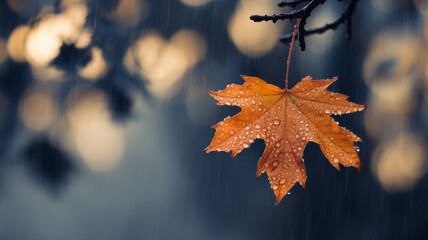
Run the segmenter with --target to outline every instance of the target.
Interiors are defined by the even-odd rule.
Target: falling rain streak
[[[298,89],[296,96],[305,100],[293,106],[269,108],[260,94],[242,101],[226,96],[217,99],[223,107],[217,106],[206,90],[231,87],[245,83],[238,75],[257,76],[280,88],[284,87],[285,66],[289,45],[279,42],[280,35],[291,32],[295,22],[285,21],[254,23],[249,15],[280,14],[304,7],[308,2],[304,0],[295,7],[278,7],[274,0],[5,0],[0,2],[0,185],[0,239],[68,240],[83,239],[408,239],[426,239],[428,206],[427,201],[428,57],[428,0],[360,0],[353,15],[351,40],[345,41],[346,26],[305,37],[307,48],[304,52],[295,47],[290,68],[289,87]],[[351,160],[345,153],[323,150],[313,143],[313,123],[304,117],[294,118],[292,112],[296,113],[319,97],[332,102],[339,102],[346,98],[323,92],[318,97],[308,87],[295,84],[308,75],[316,79],[339,77],[328,91],[346,93],[349,101],[368,105],[363,113],[341,115],[362,110],[357,106],[350,108],[312,105],[310,113],[351,130],[365,141],[349,146],[361,158],[362,172],[344,166]],[[224,131],[230,146],[216,146],[210,155],[203,151],[214,133],[210,126],[231,115],[217,126],[225,127],[244,108],[253,115],[268,112],[267,119]],[[306,29],[317,28],[338,18],[349,1],[326,1],[307,18]],[[289,190],[288,179],[295,175],[303,182],[303,173],[309,176],[304,190],[298,184]],[[340,135],[329,135],[324,138],[326,149],[333,149]],[[296,154],[303,156],[300,167],[289,171],[291,160]],[[222,151],[233,146],[243,151],[232,159]],[[257,164],[257,160],[268,146],[272,160]],[[274,205],[274,190],[285,196],[280,205]],[[289,124],[287,139],[275,138]],[[273,170],[268,177],[260,172]],[[236,96],[243,96],[245,92],[236,91]],[[284,153],[280,151],[285,146],[290,150]]]

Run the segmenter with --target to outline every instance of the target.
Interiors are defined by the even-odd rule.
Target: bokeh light
[[[107,19],[109,19],[113,21],[117,24],[122,27],[133,27],[137,25],[146,15],[146,3],[142,0],[120,0],[115,9],[111,12],[105,14]]]
[[[257,23],[250,20],[249,16],[256,14],[269,14],[278,11],[275,1],[265,0],[240,0],[228,24],[228,33],[233,42],[240,52],[250,57],[259,57],[264,55],[273,49],[278,42],[278,39],[285,27],[284,21],[275,23],[269,22],[263,22]]]
[[[58,15],[50,14],[44,17],[38,24],[34,26],[28,34],[25,45],[28,60],[31,64],[41,66],[47,66],[59,54],[60,48],[63,43],[70,44],[76,41],[78,38],[86,21],[87,9],[85,5],[73,5],[64,12]]]
[[[380,33],[371,44],[369,53],[365,60],[363,72],[365,81],[374,95],[384,103],[384,107],[397,113],[409,112],[412,108],[411,106],[414,100],[414,91],[416,80],[413,70],[416,62],[418,60],[417,56],[418,50],[417,46],[419,45],[418,40],[409,34],[393,33],[389,31],[385,31]]]
[[[410,32],[403,32],[388,30],[384,30],[377,35],[371,43],[364,65],[363,71],[364,79],[370,90],[368,109],[365,116],[365,127],[371,138],[376,140],[377,146],[371,160],[372,172],[385,190],[392,192],[399,192],[411,189],[420,178],[426,173],[425,150],[427,146],[423,136],[417,135],[411,132],[413,122],[411,114],[423,110],[418,103],[418,96],[425,95],[420,86],[420,76],[424,76],[418,68],[423,64],[425,58],[420,54],[425,52],[423,42]]]
[[[20,62],[25,62],[27,58],[26,59],[26,55],[25,44],[26,38],[31,29],[28,25],[22,25],[15,28],[9,37],[7,45],[7,49],[10,57],[15,61]]]
[[[90,44],[92,40],[92,31],[88,28],[84,28],[78,37],[75,43],[74,43],[76,48],[82,49],[88,47]]]
[[[38,89],[31,89],[25,96],[21,101],[19,105],[19,114],[22,121],[25,126],[29,129],[35,131],[43,131],[48,129],[56,120],[58,116],[58,108],[54,99],[52,95],[48,90]]]
[[[205,39],[196,32],[191,30],[182,30],[173,35],[171,39],[167,41],[157,34],[147,34],[135,42],[128,50],[124,58],[124,66],[132,73],[139,74],[141,78],[148,81],[148,90],[157,97],[165,99],[173,96],[179,90],[179,82],[186,72],[205,57],[206,49]]]
[[[372,156],[372,170],[382,186],[388,191],[393,192],[401,192],[409,189],[425,174],[427,169],[426,157],[426,142],[419,136],[414,134],[404,133],[396,137],[379,146]]]
[[[32,65],[31,68],[31,72],[33,77],[38,80],[44,82],[51,81],[56,82],[60,82],[64,80],[64,72],[52,66],[42,66]]]
[[[102,77],[106,74],[107,70],[107,64],[103,56],[101,49],[97,47],[93,47],[91,50],[92,54],[91,55],[92,57],[88,64],[79,70],[79,75],[86,79],[91,80],[96,80]]]
[[[417,46],[419,45],[417,40],[413,35],[404,33],[392,32],[387,30],[378,34],[376,38],[372,41],[369,52],[364,65],[364,75],[369,85],[381,75],[385,75],[394,76],[406,74],[410,71],[416,60],[416,56],[418,52]],[[390,64],[388,66],[384,63]],[[379,67],[385,67],[380,69]]]
[[[111,118],[111,114],[108,110],[104,93],[100,91],[86,89],[82,87],[77,87],[69,93],[68,102],[67,118],[70,124],[70,132],[73,143],[77,151],[82,158],[85,164],[92,170],[98,172],[103,172],[111,170],[118,164],[122,157],[125,145],[125,136],[123,128],[114,123]]]
[[[193,7],[197,7],[202,6],[210,2],[214,1],[216,0],[181,0],[179,1],[185,5]]]

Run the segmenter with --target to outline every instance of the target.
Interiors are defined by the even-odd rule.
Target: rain
[[[305,6],[309,1],[301,1],[295,6],[279,7],[277,0],[1,0],[0,9],[0,239],[68,240],[85,239],[327,239],[428,239],[428,53],[428,0],[359,0],[352,16],[352,34],[348,40],[346,23],[320,34],[305,36],[306,49],[302,52],[297,39],[291,55],[288,88],[292,89],[299,81],[337,79],[328,89],[338,95],[323,94],[334,101],[347,100],[367,107],[343,108],[321,107],[314,112],[331,118],[363,140],[354,146],[361,162],[362,171],[342,165],[347,156],[329,153],[330,163],[317,143],[294,147],[304,156],[304,167],[295,172],[308,175],[304,188],[296,183],[277,206],[274,192],[282,186],[288,176],[279,174],[270,180],[266,173],[258,172],[258,162],[269,142],[274,150],[290,142],[263,137],[282,126],[286,116],[274,116],[281,108],[271,110],[267,123],[254,123],[225,133],[232,136],[241,131],[242,137],[230,140],[243,146],[237,155],[216,147],[210,154],[205,152],[215,133],[214,125],[239,113],[245,105],[254,115],[266,110],[262,102],[248,98],[246,102],[228,97],[212,98],[218,91],[244,84],[243,78],[257,77],[284,90],[290,43],[279,40],[293,31],[296,20],[254,22],[249,16],[287,13]],[[314,10],[306,22],[305,29],[319,28],[338,19],[350,1],[327,0]],[[305,119],[298,119],[293,129],[293,140],[315,140],[307,133],[311,127]],[[289,166],[279,158],[268,167],[285,168]],[[310,93],[300,89],[300,95],[310,101]],[[280,156],[288,153],[274,152]]]

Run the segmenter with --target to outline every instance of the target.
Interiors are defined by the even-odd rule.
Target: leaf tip
[[[340,165],[338,162],[337,164],[333,164],[334,167],[339,171],[341,171]]]
[[[281,201],[283,197],[279,196],[276,196],[276,198],[275,205],[278,206]]]
[[[217,95],[217,92],[209,90],[206,90],[210,96],[211,95],[213,97]]]
[[[233,150],[231,156],[232,159],[236,157],[236,155],[241,151],[237,151]]]
[[[206,153],[208,153],[212,151],[209,146],[205,148],[204,151]]]
[[[241,78],[246,81],[248,80],[248,76],[244,75],[240,75]]]

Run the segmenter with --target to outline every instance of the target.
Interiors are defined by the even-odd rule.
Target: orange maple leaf
[[[266,172],[269,178],[271,186],[276,196],[276,205],[298,181],[304,188],[307,177],[302,157],[306,144],[311,141],[319,144],[323,153],[334,167],[340,170],[340,165],[357,167],[361,172],[361,164],[353,142],[361,141],[360,138],[338,125],[330,116],[350,113],[364,110],[365,106],[349,102],[346,95],[330,92],[325,89],[338,78],[327,80],[313,80],[307,76],[290,90],[287,89],[288,75],[288,66],[285,90],[267,83],[261,79],[256,77],[241,76],[246,82],[242,85],[233,84],[218,92],[208,91],[210,95],[218,101],[217,105],[231,105],[241,107],[241,112],[230,118],[228,118],[212,127],[217,130],[211,142],[205,152],[218,151],[232,152],[233,158],[257,139],[264,139],[266,147],[264,152],[258,163],[257,177]]]

